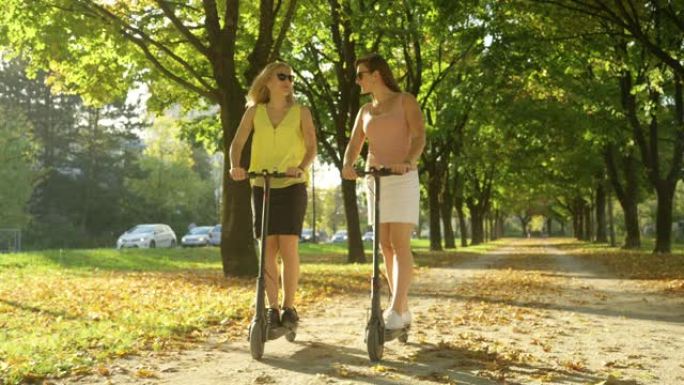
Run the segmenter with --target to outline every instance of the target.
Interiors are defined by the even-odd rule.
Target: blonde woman
[[[365,167],[389,167],[395,175],[383,177],[380,201],[380,246],[385,262],[388,282],[392,292],[391,304],[385,313],[385,328],[390,329],[400,329],[411,324],[411,314],[408,308],[408,291],[412,279],[413,259],[410,247],[410,239],[419,216],[419,183],[416,165],[425,145],[425,131],[422,112],[415,98],[410,94],[401,91],[386,60],[378,54],[371,54],[356,60],[356,81],[362,92],[371,94],[372,102],[366,104],[359,110],[348,146],[345,152],[342,175],[346,179],[356,179],[357,175],[353,166],[359,155],[364,141],[368,140],[368,156]],[[374,221],[374,191],[373,178],[368,178],[368,212],[370,221]]]
[[[253,132],[251,150],[250,171],[273,170],[285,173],[290,177],[272,180],[270,194],[270,216],[267,239],[261,239],[266,245],[264,270],[266,295],[268,300],[267,321],[272,327],[281,325],[291,328],[296,327],[299,320],[294,304],[299,275],[299,262],[298,245],[307,204],[306,184],[308,179],[308,170],[316,155],[316,141],[315,130],[310,110],[296,103],[293,96],[294,75],[290,66],[282,62],[275,62],[267,65],[254,80],[247,94],[247,107],[230,148],[230,176],[236,181],[247,179],[247,171],[241,167],[241,155],[249,135]],[[257,178],[252,180],[252,198],[255,234],[260,240],[263,181]],[[283,301],[281,314],[278,300],[279,286],[277,256],[282,260]]]

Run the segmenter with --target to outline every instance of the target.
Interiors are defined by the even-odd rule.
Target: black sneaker
[[[281,322],[279,314],[279,309],[275,308],[269,308],[268,307],[266,316],[267,324],[269,328],[274,328],[279,327],[281,326]]]
[[[291,329],[296,329],[298,325],[299,319],[297,312],[295,308],[284,308],[281,317],[281,321],[283,326]]]

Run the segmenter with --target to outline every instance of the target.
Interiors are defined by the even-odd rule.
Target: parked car
[[[185,247],[196,246],[207,246],[210,244],[209,233],[213,230],[213,226],[197,226],[190,229],[188,233],[183,236],[181,240],[181,245]]]
[[[209,233],[209,242],[211,245],[218,246],[221,244],[221,237],[222,225],[218,224],[211,229]]]
[[[116,245],[118,249],[125,248],[145,248],[168,247],[175,247],[177,243],[177,239],[175,233],[168,225],[162,224],[139,224],[128,230],[118,238]]]
[[[302,229],[302,231],[300,235],[300,241],[303,242],[309,242],[313,241],[313,230],[311,229]]]
[[[347,231],[345,230],[339,230],[331,237],[330,242],[333,243],[342,243],[347,242],[348,238]]]
[[[374,232],[372,231],[368,231],[362,235],[362,241],[365,242],[373,242],[374,238]]]
[[[314,234],[312,229],[303,229],[301,234],[300,237],[300,241],[303,242],[312,242],[313,240],[313,234]],[[318,230],[317,232],[316,230],[316,242],[326,242],[327,240],[327,234],[326,232],[322,230]]]

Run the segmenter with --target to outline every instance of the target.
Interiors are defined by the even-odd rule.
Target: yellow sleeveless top
[[[251,149],[251,157],[249,171],[259,172],[265,169],[271,171],[285,172],[290,167],[298,167],[306,154],[306,148],[301,128],[301,106],[296,104],[292,105],[282,120],[277,126],[273,127],[264,104],[257,104],[253,124],[253,133]],[[271,180],[271,188],[284,188],[299,183],[306,183],[308,179],[308,169],[300,178],[280,178]],[[263,187],[263,178],[253,178],[251,182],[253,186]]]

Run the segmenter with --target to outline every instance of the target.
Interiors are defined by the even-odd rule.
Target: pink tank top
[[[410,132],[405,115],[403,105],[403,94],[393,100],[393,104],[387,112],[377,115],[372,115],[368,108],[362,116],[364,133],[368,139],[369,149],[367,163],[370,166],[388,166],[394,164],[404,163],[410,150]]]

